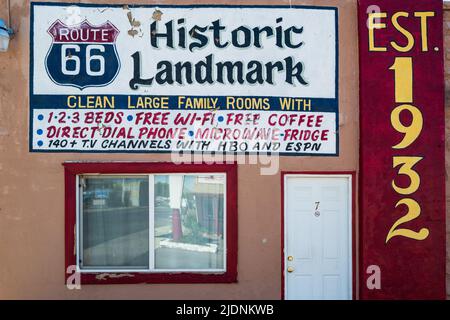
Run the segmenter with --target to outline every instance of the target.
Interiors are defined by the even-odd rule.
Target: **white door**
[[[297,300],[322,300],[352,299],[351,267],[351,176],[341,175],[285,175],[285,247],[284,252],[285,264],[285,298]]]

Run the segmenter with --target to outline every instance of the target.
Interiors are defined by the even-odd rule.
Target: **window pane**
[[[224,269],[224,201],[225,175],[157,175],[155,181],[155,269]]]
[[[116,268],[148,268],[149,252],[148,240],[149,234],[149,223],[148,210],[149,206],[148,195],[148,176],[116,177],[109,176],[93,177],[85,176],[82,198],[82,260],[81,267]]]

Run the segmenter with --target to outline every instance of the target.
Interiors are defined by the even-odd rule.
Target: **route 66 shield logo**
[[[88,87],[96,87],[105,86],[112,82],[116,77],[120,68],[120,63],[115,44],[119,31],[115,26],[108,21],[100,26],[93,26],[86,20],[80,24],[73,26],[67,26],[58,19],[47,31],[53,39],[52,45],[47,54],[45,62],[47,72],[53,82],[59,85],[66,86],[73,86],[82,90]]]

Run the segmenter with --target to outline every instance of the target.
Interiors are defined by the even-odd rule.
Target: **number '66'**
[[[62,73],[66,75],[79,75],[81,66],[80,57],[74,53],[80,53],[81,49],[79,45],[71,44],[62,45],[61,52]],[[97,50],[103,53],[105,50],[104,46],[92,44],[86,46],[86,62],[85,66],[86,74],[90,76],[100,76],[104,75],[105,71],[105,60],[103,56],[99,55],[92,54],[92,50]],[[93,70],[92,65],[96,60],[98,63],[98,70]],[[69,70],[68,63],[73,61]]]

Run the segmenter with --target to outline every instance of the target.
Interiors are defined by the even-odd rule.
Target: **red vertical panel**
[[[444,108],[443,23],[442,0],[415,1],[397,0],[359,0],[360,91],[360,158],[361,262],[361,299],[445,299],[445,201]],[[423,117],[423,126],[409,132],[421,132],[418,136],[399,148],[393,148],[406,136],[391,123],[391,116],[396,119],[394,109],[405,104],[415,106],[420,112],[414,116],[416,123]],[[396,191],[392,185],[393,180],[399,188],[406,188],[412,184],[409,176],[398,172],[401,166],[393,167],[394,157],[424,157],[411,168],[420,176],[420,183],[417,190],[412,187],[405,191]],[[366,271],[371,264],[380,267],[381,289],[368,289],[367,282],[370,276]],[[407,205],[395,205],[403,199],[420,206],[420,215],[411,219],[404,218],[408,211]],[[414,108],[408,106],[400,113],[399,122],[408,127],[412,122]],[[412,78],[406,66],[389,70],[396,58],[403,58],[403,63],[412,61]],[[370,40],[371,29],[368,24],[369,17],[377,24],[373,30],[373,45],[371,51]],[[396,222],[400,223],[394,232],[400,234],[386,241],[390,230]],[[380,12],[380,16],[368,16],[370,12]],[[418,235],[405,230],[417,232],[424,228],[423,234]],[[412,96],[408,95],[408,88],[412,88]],[[400,80],[401,74],[405,74],[404,81]],[[395,82],[395,73],[399,77]]]

